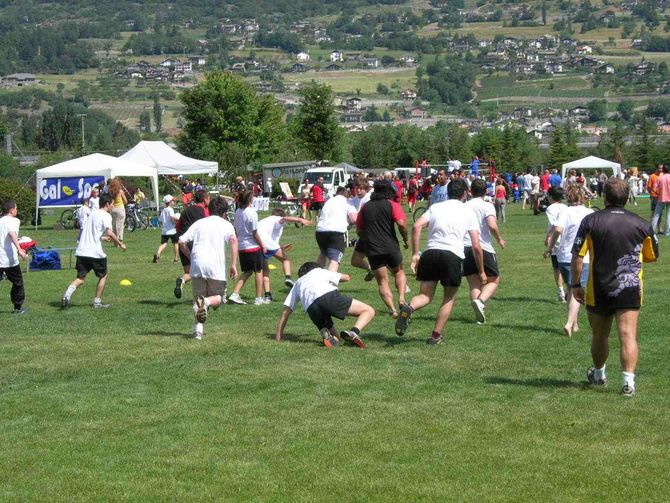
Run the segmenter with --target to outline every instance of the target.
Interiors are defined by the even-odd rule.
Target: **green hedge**
[[[4,204],[6,200],[15,200],[18,208],[18,217],[21,221],[22,225],[29,225],[33,219],[35,208],[35,193],[33,189],[21,183],[5,178],[0,178],[0,204]]]

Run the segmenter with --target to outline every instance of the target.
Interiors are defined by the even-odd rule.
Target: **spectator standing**
[[[118,177],[114,177],[109,185],[109,194],[113,200],[113,209],[111,210],[112,224],[114,233],[120,241],[123,241],[123,236],[125,225],[126,214],[125,207],[128,203],[121,181]]]
[[[561,215],[568,207],[561,202],[563,198],[564,189],[560,186],[552,186],[548,192],[549,204],[546,210],[546,215],[548,219],[548,225],[544,243],[545,247],[548,247],[550,239],[554,231],[554,227],[558,224]],[[551,261],[555,283],[558,291],[557,293],[559,302],[563,303],[567,303],[567,299],[563,280],[559,269],[559,265],[557,255],[560,243],[560,238],[554,241],[554,245],[551,250],[547,249],[549,253],[545,254],[545,258],[551,257]]]
[[[663,214],[666,208],[670,207],[670,165],[665,165],[662,169],[662,173],[658,178],[654,186],[656,194],[656,204],[652,219],[652,227],[660,231]],[[670,214],[667,210],[664,236],[670,236]]]
[[[26,310],[22,307],[25,300],[25,292],[23,278],[19,258],[26,258],[27,254],[20,246],[18,240],[20,221],[17,217],[18,208],[16,202],[12,200],[7,200],[2,206],[2,217],[0,217],[0,277],[5,276],[12,285],[10,292],[10,299],[13,304],[12,314],[24,314]]]
[[[433,188],[430,197],[430,205],[438,203],[443,202],[449,199],[448,193],[449,177],[444,169],[440,169],[438,172],[436,185]]]

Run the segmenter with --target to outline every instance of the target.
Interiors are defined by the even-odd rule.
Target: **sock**
[[[64,295],[64,298],[69,299],[70,299],[76,288],[75,286],[70,285],[67,289]]]
[[[440,338],[441,338],[441,334],[439,332],[433,331],[432,334],[432,338],[436,340]]]
[[[272,298],[272,295],[270,291],[266,291],[268,292],[265,292],[265,297],[268,298]]]
[[[594,373],[594,378],[597,380],[604,379],[606,376],[606,365],[601,368],[602,369],[595,368]]]
[[[558,288],[558,290],[561,295],[561,296],[565,296],[565,291],[563,286],[562,286]]]
[[[210,302],[208,297],[205,297],[204,300],[204,304],[207,308],[208,307],[210,306]]]
[[[623,380],[623,386],[627,385],[634,389],[635,389],[635,374],[630,372],[622,372]]]
[[[94,299],[94,304],[100,304],[101,302],[101,298],[97,297],[95,298]]]
[[[357,327],[353,326],[355,327],[352,327],[350,331],[356,334],[356,335],[360,335],[360,331]]]
[[[291,274],[287,274],[289,275],[285,275],[285,279],[290,280],[292,280]]]
[[[196,332],[203,333],[204,327],[205,326],[201,323],[196,323],[194,326],[193,330],[194,334]]]

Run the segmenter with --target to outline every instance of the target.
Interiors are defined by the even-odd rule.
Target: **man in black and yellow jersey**
[[[590,384],[605,386],[607,382],[605,369],[609,350],[608,338],[612,323],[615,318],[621,345],[620,357],[623,373],[623,386],[621,391],[624,396],[632,396],[635,392],[635,370],[638,358],[637,327],[639,312],[643,298],[642,262],[654,262],[658,256],[658,241],[649,222],[624,209],[628,196],[629,187],[623,180],[611,178],[604,187],[606,209],[584,217],[573,244],[572,278],[579,278],[582,272],[584,255],[589,252],[591,261],[586,293],[578,282],[571,286],[573,295],[581,303],[585,303],[592,332],[591,350],[594,366],[587,371],[587,378]]]

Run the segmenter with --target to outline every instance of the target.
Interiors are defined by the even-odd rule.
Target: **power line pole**
[[[82,151],[86,150],[85,149],[85,125],[84,118],[87,117],[87,114],[78,114],[78,115],[81,119],[81,131]]]

